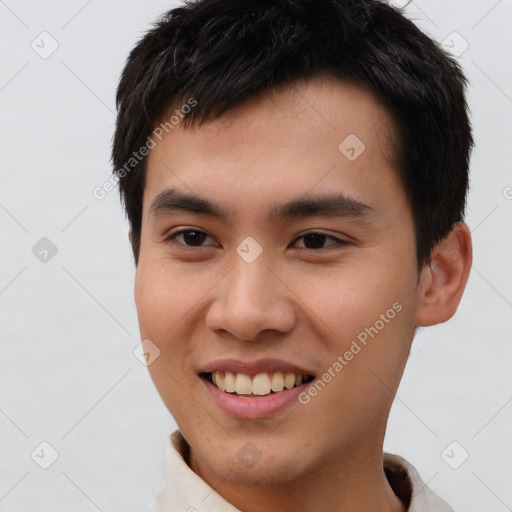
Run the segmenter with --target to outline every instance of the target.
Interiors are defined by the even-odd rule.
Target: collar
[[[178,429],[168,437],[166,449],[167,478],[161,487],[152,507],[149,512],[241,512],[223,498],[191,469],[187,463],[190,451],[189,445]],[[408,505],[408,512],[454,512],[452,508],[429,489],[413,466],[400,456],[384,452],[384,469],[391,486],[396,494]]]

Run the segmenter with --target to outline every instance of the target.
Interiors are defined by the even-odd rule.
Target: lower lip
[[[303,384],[300,386],[263,396],[259,397],[247,397],[229,394],[224,392],[204,378],[200,377],[207,390],[222,410],[236,418],[251,419],[256,419],[269,417],[298,401],[298,397],[309,383]]]

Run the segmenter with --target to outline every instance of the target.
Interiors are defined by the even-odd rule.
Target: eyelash
[[[349,242],[321,232],[312,231],[304,234],[296,238],[293,243],[307,236],[312,235],[318,235],[336,241],[336,243],[330,246],[324,247],[317,249],[308,248],[304,247],[299,249],[318,252],[329,248],[335,246],[341,247],[349,244]],[[187,248],[184,250],[206,247],[201,245],[199,246],[190,246],[180,242],[176,242],[176,237],[185,233],[189,233],[191,232],[205,235],[208,237],[213,238],[205,232],[199,230],[193,229],[182,229],[171,234],[163,240],[168,243],[177,244],[183,247],[179,248]]]

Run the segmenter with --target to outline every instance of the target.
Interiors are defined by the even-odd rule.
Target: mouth
[[[299,387],[314,380],[314,375],[278,372],[280,371],[259,373],[251,377],[247,374],[227,371],[215,371],[213,372],[202,372],[198,375],[223,392],[228,395],[255,398],[278,394],[284,391]]]

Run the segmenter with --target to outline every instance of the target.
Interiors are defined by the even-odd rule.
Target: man
[[[136,264],[135,297],[141,333],[152,379],[179,428],[168,441],[169,476],[152,508],[153,512],[196,511],[446,511],[453,510],[424,485],[415,469],[402,458],[382,452],[388,414],[417,328],[444,322],[455,314],[467,281],[472,259],[470,231],[463,222],[472,138],[464,93],[465,79],[458,65],[396,9],[375,0],[210,0],[190,2],[167,13],[130,53],[117,93],[118,116],[112,156],[130,226],[130,237]]]

